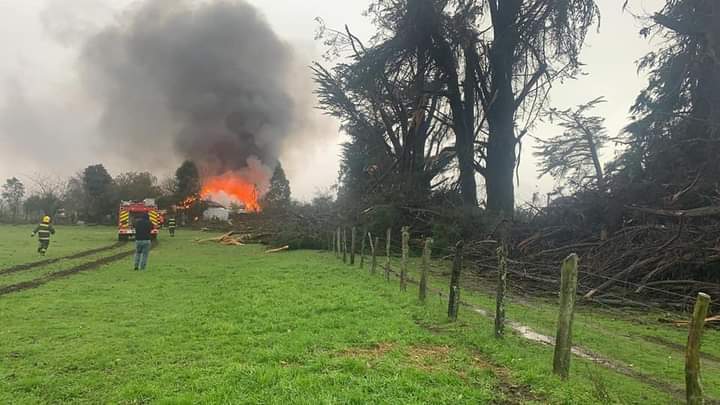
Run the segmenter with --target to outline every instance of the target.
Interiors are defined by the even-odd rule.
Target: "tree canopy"
[[[648,204],[657,204],[664,196],[671,195],[670,203],[700,206],[717,202],[716,184],[720,173],[720,165],[713,164],[720,150],[720,64],[716,55],[720,55],[720,25],[717,20],[720,10],[717,0],[668,0],[663,8],[647,20],[648,24],[640,33],[646,37],[654,36],[662,39],[660,49],[648,53],[640,62],[640,68],[649,74],[648,86],[641,92],[632,108],[636,120],[627,127],[628,149],[615,165],[618,170],[617,177],[625,182],[625,188],[642,186],[634,196]]]
[[[149,172],[126,172],[117,176],[114,180],[116,186],[118,198],[122,200],[142,200],[146,198],[158,198],[162,193],[158,184],[157,178]]]
[[[87,200],[87,214],[89,220],[97,222],[103,222],[106,216],[111,216],[116,207],[116,203],[114,183],[113,179],[102,164],[88,166],[83,172],[83,187]]]
[[[182,201],[190,197],[195,197],[201,192],[201,182],[199,170],[194,162],[187,160],[186,159],[176,171],[175,176],[175,197],[178,202]]]
[[[330,114],[340,117],[357,150],[362,142],[377,147],[393,165],[385,168],[380,153],[374,153],[374,162],[365,162],[383,170],[381,181],[395,178],[402,185],[420,185],[414,195],[430,192],[433,179],[455,170],[465,206],[478,206],[476,174],[484,176],[489,210],[511,215],[514,207],[513,175],[517,161],[517,147],[545,105],[553,81],[574,76],[580,68],[579,55],[587,31],[598,19],[598,8],[593,0],[574,0],[559,2],[551,0],[481,0],[459,1],[435,0],[375,0],[367,12],[373,18],[377,31],[370,44],[364,44],[349,31],[330,31],[328,42],[337,55],[349,54],[350,62],[338,64],[331,72],[316,63],[315,69],[321,106]]]
[[[601,97],[571,109],[559,110],[552,107],[546,114],[550,121],[556,123],[563,129],[563,133],[546,140],[541,140],[535,155],[540,158],[540,165],[538,169],[541,177],[548,174],[559,180],[561,184],[570,186],[575,191],[595,190],[600,191],[606,191],[606,181],[600,157],[600,150],[605,146],[609,139],[604,123],[605,118],[595,115],[588,115],[598,104],[605,103],[605,99]]]
[[[13,177],[6,180],[5,184],[2,187],[2,191],[1,196],[7,203],[12,213],[12,220],[15,221],[23,200],[25,193],[25,186],[20,180],[15,177]]]

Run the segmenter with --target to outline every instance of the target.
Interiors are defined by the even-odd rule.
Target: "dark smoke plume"
[[[103,135],[121,152],[140,159],[162,159],[173,154],[173,148],[183,157],[195,160],[207,175],[218,175],[230,171],[241,173],[258,168],[258,159],[266,169],[276,165],[282,141],[288,136],[296,118],[292,97],[286,89],[292,64],[292,52],[288,45],[279,39],[261,15],[251,6],[243,1],[231,1],[197,4],[179,0],[150,0],[123,16],[118,24],[105,29],[88,40],[82,53],[83,77],[89,89],[102,102],[103,112],[101,124]]]

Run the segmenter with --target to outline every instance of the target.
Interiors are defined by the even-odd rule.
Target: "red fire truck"
[[[125,241],[134,238],[135,232],[133,225],[136,218],[140,215],[147,214],[153,226],[151,233],[152,239],[156,239],[163,221],[162,217],[159,213],[157,206],[154,199],[146,199],[142,201],[122,201],[119,208],[118,240]]]

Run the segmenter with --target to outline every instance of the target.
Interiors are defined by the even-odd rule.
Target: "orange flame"
[[[191,208],[193,204],[195,204],[198,200],[199,199],[195,196],[190,196],[178,204],[176,205],[176,209],[183,210],[187,210]]]
[[[244,204],[246,210],[254,212],[260,212],[260,207],[258,201],[257,189],[255,185],[236,175],[230,174],[225,174],[224,176],[212,177],[205,180],[202,188],[201,195],[204,199],[214,194],[224,193],[228,196],[235,199]]]

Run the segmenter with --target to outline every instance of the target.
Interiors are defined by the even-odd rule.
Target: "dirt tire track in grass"
[[[71,276],[84,271],[93,270],[107,264],[115,262],[135,254],[134,250],[120,253],[114,255],[78,265],[71,268],[51,273],[42,277],[38,278],[32,280],[11,285],[0,288],[0,296],[12,293],[39,287],[51,281]]]
[[[61,257],[48,259],[14,266],[0,270],[0,276],[28,270],[38,267],[56,263],[63,260],[71,260],[86,257],[95,254],[115,249],[126,244],[123,242],[116,242],[114,244],[94,249],[84,251]]]

